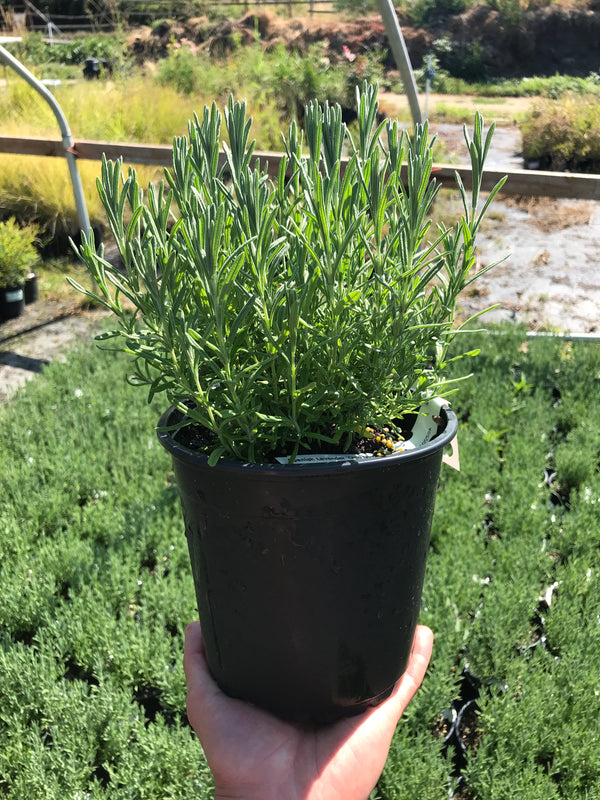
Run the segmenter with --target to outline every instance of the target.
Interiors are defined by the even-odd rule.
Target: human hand
[[[382,772],[397,722],[423,680],[431,656],[433,637],[431,630],[423,625],[417,627],[408,666],[387,700],[362,714],[320,727],[288,723],[248,703],[224,695],[209,673],[199,622],[189,624],[185,633],[184,668],[187,684],[187,708],[189,721],[199,738],[215,781],[215,800],[366,800]]]

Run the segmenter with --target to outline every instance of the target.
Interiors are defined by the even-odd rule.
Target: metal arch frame
[[[84,195],[81,179],[78,171],[73,138],[63,111],[53,95],[22,63],[6,50],[2,43],[20,41],[20,37],[0,37],[0,60],[17,72],[33,89],[38,92],[48,104],[53,112],[59,125],[73,189],[74,198],[81,229],[87,238],[91,228]]]
[[[391,0],[376,0],[390,44],[391,50],[401,75],[403,86],[409,102],[413,124],[424,123],[424,118],[420,106],[417,87],[408,52],[400,27],[396,13]]]

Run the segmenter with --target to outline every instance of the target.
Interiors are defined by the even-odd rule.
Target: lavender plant
[[[223,115],[229,143],[220,162],[222,116],[215,104],[189,123],[189,136],[174,140],[173,166],[158,189],[149,185],[146,199],[133,169],[124,177],[121,162],[103,161],[98,190],[125,269],[112,267],[90,233],[78,250],[99,289],[93,298],[116,314],[120,327],[97,338],[132,354],[136,368],[131,380],[148,387],[150,399],[160,391],[192,421],[213,432],[216,443],[210,455],[211,464],[223,457],[253,462],[318,448],[324,441],[346,447],[354,434],[370,424],[388,424],[419,407],[424,398],[451,394],[455,383],[444,376],[448,347],[457,334],[455,310],[459,293],[475,279],[475,238],[483,217],[502,182],[480,203],[482,172],[494,126],[485,134],[481,117],[476,117],[472,139],[465,130],[474,180],[470,197],[457,176],[464,214],[455,226],[431,228],[430,211],[439,188],[432,176],[432,147],[426,123],[409,136],[392,121],[377,122],[377,87],[366,84],[357,92],[358,140],[354,142],[342,118],[341,107],[311,103],[305,108],[305,135],[294,122],[290,125],[277,178],[270,179],[267,166],[254,157],[245,103],[230,100]]]

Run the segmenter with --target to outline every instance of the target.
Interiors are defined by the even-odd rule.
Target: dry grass
[[[486,120],[493,121],[500,125],[512,125],[517,120],[522,119],[531,108],[534,102],[534,98],[528,97],[505,97],[491,98],[474,95],[445,95],[430,93],[428,101],[429,118],[433,122],[472,122],[476,111],[480,111]],[[393,92],[379,92],[380,104],[390,116],[398,116],[403,119],[410,119],[410,111],[406,95]],[[425,106],[425,94],[421,92],[420,97],[421,107]]]
[[[150,81],[136,80],[113,82],[81,83],[59,87],[56,93],[57,99],[65,114],[74,138],[122,142],[170,143],[175,135],[182,135],[187,130],[187,120],[210,99],[183,97],[170,88],[156,86]],[[79,228],[67,165],[63,159],[0,154],[0,212],[15,214],[21,219],[39,221],[49,237],[60,231],[73,232]],[[15,77],[9,80],[6,90],[0,93],[0,134],[60,139],[58,125],[47,103],[23,81]],[[82,181],[88,213],[92,224],[101,224],[104,219],[95,184],[100,172],[99,162],[79,161],[78,166]],[[162,170],[152,167],[137,166],[143,186],[162,174]]]
[[[20,219],[38,221],[44,230],[43,238],[48,239],[56,233],[74,233],[79,227],[72,186],[66,161],[62,159],[26,156],[0,155],[0,213],[16,215]],[[81,177],[88,214],[92,225],[103,225],[105,217],[96,189],[96,180],[100,174],[99,162],[78,161],[78,169]],[[155,167],[137,167],[143,185],[155,180],[160,173]]]
[[[171,87],[158,86],[152,81],[137,78],[129,80],[98,82],[79,82],[58,87],[54,93],[67,119],[74,137],[112,141],[145,141],[168,144],[174,136],[185,132],[188,120],[195,109],[203,107],[204,103],[212,100],[211,96],[190,98],[180,95]],[[47,103],[16,75],[8,80],[6,90],[0,94],[0,130],[5,135],[58,136],[57,122]]]
[[[194,114],[213,102],[215,94],[196,94],[189,96],[177,93],[172,87],[158,85],[148,77],[104,82],[81,82],[57,87],[56,97],[65,115],[74,138],[114,142],[137,142],[170,144],[174,137],[187,132],[187,122]],[[38,221],[50,236],[56,231],[74,232],[78,227],[72,189],[66,164],[62,159],[41,158],[0,154],[0,213],[14,214],[20,219]],[[10,76],[5,89],[0,91],[0,134],[14,136],[60,138],[57,122],[47,103],[18,76]],[[279,138],[279,116],[259,98],[257,102],[249,101],[249,108],[255,119],[255,130],[260,147],[270,150]],[[100,171],[100,163],[79,161],[78,166],[82,181],[91,224],[102,223],[104,216],[97,195],[95,183]],[[162,169],[137,166],[141,182],[145,186],[162,174]]]

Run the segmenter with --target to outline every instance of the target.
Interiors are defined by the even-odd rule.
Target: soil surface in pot
[[[394,446],[408,438],[414,421],[414,415],[408,415],[402,420],[395,420],[393,425],[383,427],[375,425],[367,427],[365,436],[355,432],[349,444],[345,447],[345,442],[335,444],[315,441],[314,445],[308,450],[301,450],[299,454],[357,454],[383,456],[394,452]],[[211,431],[200,425],[192,423],[180,429],[175,435],[175,439],[182,445],[197,452],[209,454],[219,444],[216,435]],[[266,463],[276,463],[276,458],[288,456],[285,451],[272,454]],[[328,436],[333,437],[335,430],[324,432]]]

